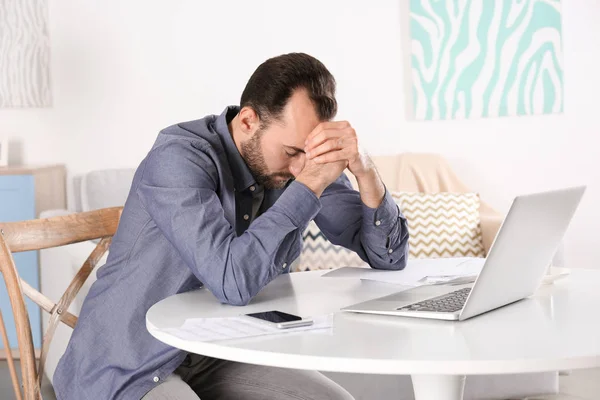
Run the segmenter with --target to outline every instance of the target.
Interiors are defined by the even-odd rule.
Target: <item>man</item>
[[[401,269],[406,265],[408,236],[406,222],[384,186],[369,158],[359,153],[356,133],[348,122],[332,122],[337,109],[334,78],[319,60],[305,54],[287,54],[267,60],[252,75],[241,97],[241,107],[227,107],[222,114],[172,126],[162,130],[150,152],[138,167],[106,265],[98,270],[97,279],[87,296],[68,348],[59,363],[54,380],[56,392],[60,400],[135,399],[209,400],[214,399],[352,399],[346,391],[319,373],[248,365],[188,354],[157,341],[145,329],[145,313],[155,303],[174,294],[205,287],[223,303],[240,306],[248,303],[267,283],[288,270],[301,251],[302,232],[313,218],[329,240],[353,250],[374,268]],[[346,168],[357,177],[359,192],[353,190],[343,172]]]

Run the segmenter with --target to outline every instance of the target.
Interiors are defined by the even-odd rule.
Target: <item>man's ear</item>
[[[254,109],[248,106],[246,106],[241,109],[239,113],[240,129],[246,138],[250,138],[259,130],[260,126],[260,119],[258,115]]]

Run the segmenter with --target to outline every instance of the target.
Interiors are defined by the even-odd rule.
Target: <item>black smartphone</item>
[[[309,318],[302,318],[298,316],[286,313],[279,311],[274,310],[268,311],[248,314],[244,315],[261,321],[281,329],[289,328],[312,325],[313,324],[313,320]]]

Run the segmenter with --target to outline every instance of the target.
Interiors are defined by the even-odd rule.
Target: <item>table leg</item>
[[[462,400],[463,396],[465,381],[465,376],[459,375],[411,375],[414,390],[415,400]]]

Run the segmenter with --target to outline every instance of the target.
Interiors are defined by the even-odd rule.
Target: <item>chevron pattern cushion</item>
[[[447,192],[434,194],[406,192],[393,192],[392,196],[407,219],[409,232],[409,258],[473,257],[485,257],[480,224],[479,208],[480,202],[478,194],[474,193],[451,193]]]
[[[343,266],[362,267],[368,266],[356,253],[343,247],[335,245],[327,240],[314,221],[311,222],[303,233],[303,247],[300,255],[292,266],[292,270],[297,272],[301,271],[338,268]]]

